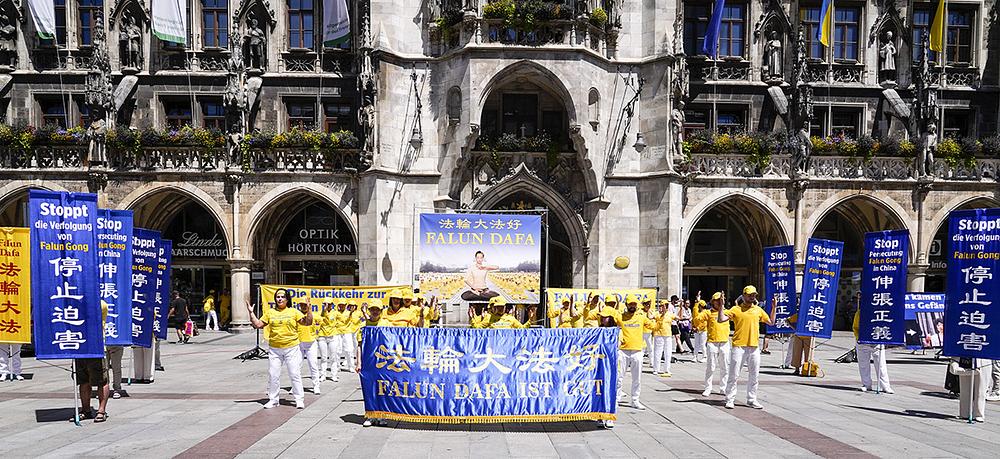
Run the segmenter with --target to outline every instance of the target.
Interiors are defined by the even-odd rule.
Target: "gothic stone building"
[[[194,298],[210,289],[230,288],[237,302],[261,282],[300,284],[409,284],[414,281],[416,213],[430,211],[546,208],[548,285],[595,287],[657,286],[662,294],[736,289],[762,280],[761,248],[794,243],[798,258],[810,236],[843,240],[847,249],[839,304],[859,285],[863,234],[874,230],[908,228],[912,237],[910,291],[944,289],[944,223],[950,210],[997,205],[998,48],[995,3],[990,0],[949,0],[943,52],[932,52],[922,44],[939,2],[907,0],[836,1],[830,47],[818,42],[820,0],[729,0],[723,12],[716,57],[702,53],[714,2],[707,0],[560,0],[535,2],[470,0],[348,0],[352,40],[336,47],[322,46],[323,2],[312,0],[194,0],[188,3],[187,43],[165,42],[152,33],[149,0],[55,0],[57,34],[40,40],[26,3],[0,0],[0,111],[7,127],[0,150],[0,225],[24,225],[28,188],[97,192],[103,207],[135,210],[136,225],[156,229],[175,241],[174,286]],[[937,158],[923,162],[930,124],[937,128]],[[234,325],[248,320],[236,307]],[[625,268],[614,266],[620,256],[630,260]]]

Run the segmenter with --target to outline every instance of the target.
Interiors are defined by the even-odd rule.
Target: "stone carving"
[[[17,23],[16,18],[11,15],[4,4],[0,2],[0,67],[6,67],[12,69],[16,63],[16,59]],[[19,4],[14,6],[19,9]]]
[[[227,130],[226,145],[231,163],[236,164],[241,163],[241,146],[244,136],[249,132],[248,113],[248,97],[245,83],[246,79],[246,68],[241,47],[241,38],[237,29],[230,41],[230,55],[227,65],[227,82],[223,102],[226,108],[227,122]]]
[[[88,157],[91,164],[102,165],[107,163],[106,146],[106,137],[110,124],[114,122],[113,86],[111,82],[111,67],[107,49],[107,41],[103,15],[99,14],[95,17],[92,46],[93,50],[86,79],[84,101],[88,109],[88,114],[91,121],[87,131],[88,147]]]
[[[764,69],[765,71],[764,80],[770,82],[781,82],[783,79],[783,44],[780,36],[777,30],[772,30],[769,34],[767,43],[765,44],[764,55]]]
[[[793,156],[793,164],[791,170],[791,177],[797,180],[805,178],[808,174],[812,149],[812,144],[810,138],[810,123],[813,113],[813,105],[812,88],[805,78],[806,60],[804,30],[800,25],[798,32],[798,37],[795,44],[795,58],[792,85],[792,106],[788,113],[788,120],[786,124],[789,128],[786,149],[790,151]]]
[[[880,63],[880,82],[885,83],[894,84],[896,77],[896,62],[897,50],[894,39],[894,34],[890,31],[886,31],[885,36],[885,41],[879,49]]]
[[[264,25],[260,24],[256,17],[249,17],[246,30],[247,30],[246,45],[247,65],[249,69],[255,69],[264,70],[266,66],[267,40],[267,34]]]
[[[142,68],[143,62],[142,39],[142,32],[140,28],[136,23],[135,19],[126,14],[121,17],[121,24],[119,34],[119,45],[121,66],[123,70],[138,70]]]
[[[938,143],[937,126],[933,121],[928,124],[926,131],[923,133],[920,144],[920,155],[918,167],[918,172],[920,177],[934,177],[934,157]]]

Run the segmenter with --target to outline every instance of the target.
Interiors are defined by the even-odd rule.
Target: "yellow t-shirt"
[[[203,311],[207,313],[208,312],[213,310],[214,308],[214,299],[210,296],[205,298],[203,306]]]
[[[359,309],[350,312],[347,320],[346,327],[347,333],[357,333],[363,325],[365,321],[363,315]]]
[[[621,318],[620,324],[621,332],[621,343],[620,348],[623,350],[642,350],[645,346],[643,335],[647,329],[651,330],[655,327],[655,323],[648,318],[643,311],[639,310],[632,314],[624,313]]]
[[[693,306],[692,321],[692,327],[695,331],[702,332],[707,331],[707,322],[704,315],[701,312],[706,304],[704,301],[699,300],[695,302]]]
[[[324,337],[329,337],[335,335],[335,324],[331,317],[332,310],[328,312],[323,312],[318,316],[314,315],[314,321],[319,321],[320,326],[319,329],[319,336]]]
[[[350,312],[346,310],[342,311],[336,308],[329,312],[329,318],[331,321],[334,335],[338,335],[348,333],[348,323],[350,315]]]
[[[852,328],[856,341],[859,339],[860,317],[860,309],[858,309],[854,315]]]
[[[379,326],[408,327],[417,327],[420,322],[420,313],[419,309],[413,308],[407,308],[401,307],[394,313],[389,309],[383,310],[381,317],[384,319],[385,324],[380,323]]]
[[[267,310],[260,319],[267,324],[267,334],[270,347],[279,348],[287,348],[295,346],[299,344],[299,322],[305,315],[297,309],[287,307],[282,310],[272,308]]]
[[[481,322],[480,327],[482,328],[497,329],[521,329],[526,327],[510,314],[504,314],[501,316],[497,316],[490,314]]]
[[[757,347],[759,343],[759,323],[765,322],[769,317],[766,311],[755,305],[745,307],[735,306],[726,311],[725,314],[733,321],[735,330],[732,342],[732,346],[747,347]]]
[[[676,317],[673,313],[668,311],[663,314],[658,316],[655,320],[653,330],[652,329],[653,336],[663,336],[668,337],[672,336],[672,324]]]
[[[579,328],[583,325],[582,316],[579,312],[576,316],[573,316],[570,309],[561,309],[549,311],[548,315],[550,319],[554,319],[550,323],[557,328]]]
[[[708,310],[700,311],[696,318],[706,325],[707,337],[707,341],[713,343],[726,342],[729,340],[730,328],[730,324],[727,322],[718,322],[717,312],[709,308]]]
[[[584,308],[584,310],[581,316],[584,322],[582,327],[589,328],[595,328],[599,326],[599,307],[591,307],[588,303],[588,306]]]
[[[313,324],[309,326],[301,325],[301,323],[298,327],[298,337],[300,343],[309,343],[314,342],[318,336],[318,327],[316,315],[315,313],[313,316]]]
[[[424,321],[423,328],[429,328],[431,324],[431,321],[436,320],[440,318],[440,312],[435,308],[426,306],[423,308]]]
[[[380,317],[380,319],[374,321],[370,320],[366,320],[362,318],[359,324],[358,330],[355,332],[357,341],[360,345],[362,342],[362,331],[364,327],[369,326],[391,326],[384,317]]]

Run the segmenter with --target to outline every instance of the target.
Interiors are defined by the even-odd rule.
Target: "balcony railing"
[[[914,157],[875,157],[868,159],[858,157],[815,155],[810,158],[809,176],[815,178],[862,180],[915,180],[918,176]],[[709,177],[732,178],[764,178],[787,179],[791,173],[792,161],[788,155],[773,155],[761,164],[752,160],[750,156],[735,154],[695,154],[681,167],[683,171]],[[940,180],[1000,182],[1000,158],[977,158],[972,165],[954,165],[945,160],[936,160],[934,170],[936,178]]]

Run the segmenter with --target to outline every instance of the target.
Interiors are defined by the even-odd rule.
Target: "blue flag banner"
[[[170,293],[170,280],[172,257],[172,241],[160,239],[157,246],[158,251],[156,275],[156,292],[154,298],[154,313],[153,332],[155,337],[159,340],[166,340],[168,331],[167,314],[169,309]]]
[[[942,346],[943,340],[943,318],[946,300],[946,295],[942,293],[906,293],[905,300],[906,344],[908,349],[938,348]]]
[[[949,217],[949,233],[950,248],[948,259],[946,302],[943,327],[943,355],[950,356],[970,357],[986,359],[1000,359],[1000,304],[993,306],[1000,296],[1000,273],[1000,209],[972,209],[952,212]]]
[[[722,24],[722,20],[725,4],[725,0],[716,0],[712,14],[708,24],[701,51],[705,55],[713,58],[717,58],[718,50],[718,43]]]
[[[865,344],[888,345],[905,345],[905,302],[909,248],[909,230],[892,230],[866,233],[863,271],[862,276],[858,342]]]
[[[156,273],[158,250],[157,243],[160,238],[160,232],[135,227],[133,234],[133,255],[132,284],[133,290],[131,314],[132,320],[131,328],[133,341],[133,346],[152,347],[154,315],[154,301],[156,293]]]
[[[132,293],[132,250],[133,212],[126,210],[99,209],[97,220],[98,263],[99,293],[101,300],[108,309],[104,333],[106,345],[117,346],[132,346],[132,336],[130,332],[132,327],[131,303]]]
[[[458,423],[543,422],[616,419],[616,387],[619,329],[612,328],[494,330],[364,327],[362,331],[361,378],[366,417],[418,422]]]
[[[29,190],[29,210],[31,226],[31,275],[35,353],[38,359],[102,358],[104,354],[103,323],[98,289],[96,237],[97,195],[87,193],[72,193]]]
[[[767,326],[767,334],[789,334],[795,331],[788,321],[788,317],[793,314],[796,309],[797,303],[795,280],[795,264],[794,249],[793,245],[764,247],[765,305],[765,310],[770,313],[773,298],[777,300],[775,318],[775,323]]]
[[[832,328],[835,312],[840,270],[843,256],[843,242],[809,238],[807,247],[801,298],[796,326],[796,334],[800,336],[811,336],[828,339],[832,337]]]

